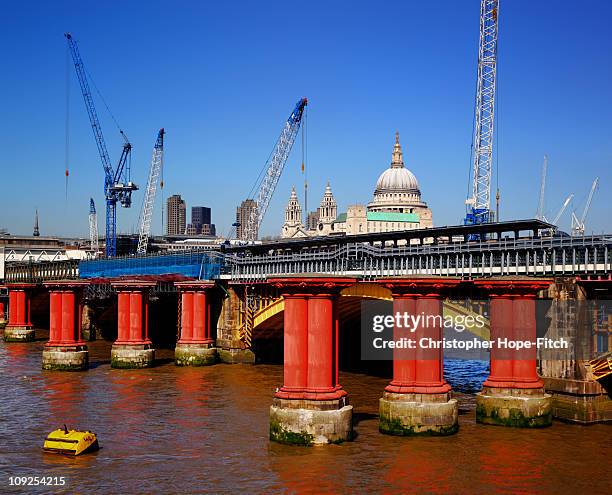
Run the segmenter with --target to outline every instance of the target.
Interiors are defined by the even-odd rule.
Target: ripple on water
[[[282,381],[282,366],[219,365],[205,368],[179,368],[168,362],[153,369],[133,371],[109,370],[109,343],[95,342],[90,345],[92,369],[82,373],[52,373],[39,370],[43,341],[30,344],[0,344],[0,480],[10,475],[66,476],[72,491],[92,493],[320,493],[324,492],[343,493],[465,493],[516,492],[603,493],[608,489],[609,458],[605,447],[612,439],[610,426],[598,425],[586,428],[556,422],[550,429],[531,431],[481,426],[474,422],[473,395],[487,375],[487,363],[446,360],[445,375],[459,396],[461,429],[457,435],[444,438],[396,438],[378,433],[378,400],[389,379],[352,373],[341,373],[341,380],[354,407],[356,441],[313,449],[272,444],[268,440],[268,417],[273,391]],[[74,458],[44,454],[40,448],[45,434],[63,424],[97,432],[103,449],[93,455]],[[159,351],[160,358],[172,358],[170,351]]]

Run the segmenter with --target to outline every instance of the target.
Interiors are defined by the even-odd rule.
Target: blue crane
[[[69,48],[75,68],[88,115],[104,171],[105,176],[104,185],[104,193],[106,201],[106,257],[116,257],[116,216],[117,202],[128,209],[131,205],[131,193],[139,188],[130,179],[130,160],[132,146],[122,130],[120,132],[124,140],[122,152],[116,168],[112,166],[107,149],[89,85],[84,65],[76,42],[70,33],[65,33]]]

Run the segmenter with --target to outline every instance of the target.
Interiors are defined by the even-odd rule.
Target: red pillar
[[[33,284],[18,284],[8,284],[9,292],[9,321],[7,327],[31,327],[30,316],[30,291],[36,286]]]
[[[428,346],[430,347],[417,346],[415,368],[415,381],[414,392],[424,394],[437,394],[450,392],[451,387],[443,378],[443,347]],[[419,296],[416,302],[416,314],[424,316],[427,320],[419,325],[416,330],[416,336],[419,340],[423,338],[428,339],[428,342],[441,342],[443,338],[442,323],[441,319],[443,315],[441,297],[440,293],[430,292],[428,294]]]
[[[408,314],[430,318],[420,324],[411,332],[404,328],[394,328],[394,339],[405,337],[412,340],[414,344],[414,349],[394,349],[393,378],[384,391],[395,394],[446,394],[452,389],[443,377],[443,350],[434,346],[427,347],[420,345],[422,339],[429,339],[433,342],[439,342],[443,339],[442,318],[442,299],[444,292],[455,287],[461,282],[457,279],[445,278],[386,278],[378,281],[393,292],[393,313]]]
[[[183,343],[192,342],[193,338],[194,324],[194,291],[184,291],[180,293],[181,301],[181,305],[180,338],[178,342]]]
[[[25,342],[34,340],[34,331],[30,319],[30,304],[31,290],[37,286],[35,284],[21,283],[7,284],[9,295],[9,310],[8,321],[5,327],[4,334],[4,340],[8,342]]]
[[[545,393],[544,386],[537,373],[536,307],[535,303],[538,292],[547,288],[553,280],[529,278],[514,279],[507,277],[478,280],[473,283],[484,291],[491,297],[490,310],[491,338],[493,347],[491,354],[490,375],[483,384],[483,389],[476,397],[476,419],[479,423],[528,428],[549,426],[552,422],[552,397]],[[516,349],[517,344],[523,345],[531,342],[530,348]],[[506,339],[506,343],[501,342],[497,339]]]
[[[338,382],[338,331],[339,327],[337,303],[341,289],[354,284],[356,280],[351,278],[304,275],[269,279],[269,283],[279,289],[284,299],[284,371],[283,386],[275,393],[270,412],[270,440],[303,445],[334,443],[352,439],[352,406],[348,404],[347,394]]]
[[[485,290],[491,299],[490,304],[490,319],[492,347],[490,369],[490,375],[483,384],[485,387],[496,388],[540,389],[544,386],[537,373],[536,357],[537,353],[536,345],[536,313],[535,300],[538,292],[545,289],[550,285],[551,281],[547,279],[518,279],[501,279],[478,280],[474,282],[477,287]],[[509,342],[526,341],[533,342],[530,349],[515,350],[499,344],[499,339],[505,339]]]
[[[295,393],[299,398],[307,386],[308,372],[308,303],[307,296],[303,294],[283,294],[285,302],[284,311],[285,316],[284,335],[284,383],[280,391],[287,399]]]
[[[203,344],[210,345],[214,344],[214,340],[212,336],[210,312],[210,298],[208,292],[215,287],[214,282],[206,281],[187,281],[174,283],[180,291],[181,303],[181,315],[179,344]]]
[[[520,341],[529,341],[533,343],[532,347],[528,349],[522,349],[515,351],[513,363],[513,371],[515,387],[523,389],[538,389],[544,386],[543,382],[539,377],[537,373],[537,348],[535,347],[537,335],[536,332],[536,313],[535,300],[536,294],[532,292],[527,293],[523,292],[513,300],[513,330],[515,338]]]
[[[84,346],[81,335],[82,301],[82,291],[89,283],[85,281],[74,281],[68,280],[66,281],[47,282],[43,285],[48,288],[50,293],[50,328],[49,341],[46,345],[47,347],[62,346]]]
[[[5,306],[4,301],[0,300],[0,322],[4,322],[5,320]]]
[[[393,297],[393,314],[395,318],[394,340],[407,339],[413,346],[408,349],[394,349],[393,379],[385,389],[379,403],[379,429],[381,433],[399,436],[426,435],[449,435],[458,431],[458,407],[457,400],[451,397],[451,386],[444,380],[443,369],[443,315],[442,298],[445,293],[459,284],[461,280],[441,277],[405,278],[381,278],[377,281],[391,290]]]
[[[308,368],[305,398],[316,400],[323,395],[327,396],[330,394],[335,395],[336,389],[334,381],[337,373],[337,364],[335,359],[336,349],[336,323],[334,317],[334,296],[330,294],[318,294],[308,297]]]
[[[135,280],[127,280],[110,283],[116,289],[118,294],[118,337],[114,344],[117,345],[150,345],[151,342],[148,337],[148,294],[150,289],[156,285],[156,282]]]
[[[355,283],[355,279],[335,277],[305,277],[272,278],[269,283],[280,289],[285,301],[284,324],[284,384],[274,396],[280,399],[311,400],[337,400],[347,395],[338,382],[338,335],[337,296],[341,289]]]
[[[416,361],[416,349],[413,348],[393,349],[393,378],[385,390],[392,393],[408,393],[413,392],[413,388],[415,384],[416,376],[415,359]],[[393,313],[408,314],[416,314],[416,299],[414,294],[405,294],[401,292],[393,292]],[[398,340],[402,338],[414,339],[414,334],[408,331],[404,328],[400,328],[396,325],[393,332],[394,340]]]
[[[46,370],[73,371],[84,370],[88,369],[88,353],[86,344],[82,340],[81,332],[83,303],[83,290],[89,283],[85,281],[66,280],[62,281],[45,282],[44,286],[50,290],[50,313],[49,340],[43,351],[42,360],[42,367]]]
[[[153,281],[133,280],[123,280],[114,282],[110,285],[117,290],[118,296],[118,336],[111,349],[111,368],[143,368],[153,366],[155,357],[155,351],[149,338],[148,323],[148,314],[149,292],[157,283]]]
[[[513,326],[513,302],[511,294],[497,293],[491,293],[490,298],[490,338],[493,344],[490,354],[490,375],[483,384],[483,386],[501,388],[510,388],[514,386],[513,373],[513,352],[510,350],[497,345],[499,339],[514,339]]]

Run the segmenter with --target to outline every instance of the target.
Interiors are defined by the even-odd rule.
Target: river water
[[[608,425],[579,426],[555,422],[551,428],[531,431],[475,424],[474,395],[487,370],[483,363],[447,362],[448,378],[456,390],[460,405],[460,433],[444,438],[398,438],[378,434],[377,402],[388,379],[353,373],[341,373],[341,380],[354,407],[355,441],[342,444],[311,448],[278,445],[268,441],[268,411],[274,389],[282,383],[282,366],[270,365],[219,365],[201,368],[175,368],[171,351],[158,351],[159,366],[146,370],[110,370],[110,343],[99,341],[90,344],[91,370],[81,373],[41,372],[40,361],[44,339],[28,344],[0,344],[0,493],[272,493],[610,493],[612,427]],[[66,423],[70,427],[96,431],[102,448],[96,453],[75,458],[41,452],[44,436]],[[9,487],[9,476],[64,476],[67,484],[62,487]]]

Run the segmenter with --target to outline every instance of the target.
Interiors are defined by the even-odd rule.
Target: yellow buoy
[[[58,429],[51,432],[45,440],[43,447],[44,452],[45,451],[72,455],[76,456],[85,453],[94,451],[99,449],[97,438],[93,432],[87,431],[68,430],[64,424],[64,429]]]

